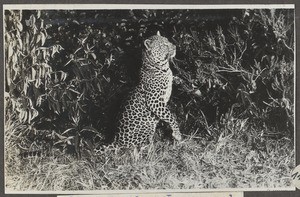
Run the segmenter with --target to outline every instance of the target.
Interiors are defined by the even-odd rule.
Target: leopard
[[[117,131],[114,142],[116,146],[127,147],[141,147],[153,141],[154,134],[159,121],[163,121],[170,125],[172,132],[172,137],[177,141],[182,141],[182,135],[180,131],[178,123],[175,117],[171,112],[168,106],[172,90],[173,76],[172,70],[170,68],[170,63],[176,55],[176,46],[169,41],[166,37],[161,36],[160,32],[158,30],[156,34],[144,40],[144,49],[142,52],[142,63],[139,76],[139,82],[130,94],[128,98],[123,105],[121,112],[117,121]]]

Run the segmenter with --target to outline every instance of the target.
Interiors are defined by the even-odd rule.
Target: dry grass
[[[7,190],[21,191],[32,190],[110,190],[151,189],[183,189],[228,188],[274,188],[287,187],[291,185],[290,174],[291,170],[294,166],[294,159],[293,142],[289,139],[285,138],[278,140],[265,140],[265,150],[251,150],[251,146],[235,135],[229,134],[221,137],[217,140],[212,141],[191,137],[186,138],[183,142],[176,144],[159,141],[138,153],[133,150],[126,150],[107,151],[100,155],[85,157],[79,160],[70,155],[56,154],[46,157],[19,158],[17,149],[14,143],[16,138],[15,134],[17,129],[25,129],[24,126],[15,127],[6,122],[5,156],[6,164],[5,168],[6,186]]]

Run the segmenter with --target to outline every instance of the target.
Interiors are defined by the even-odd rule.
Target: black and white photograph
[[[4,159],[5,193],[45,192],[50,193],[79,191],[84,192],[173,191],[240,191],[295,190],[290,172],[296,167],[295,154],[295,12],[293,4],[216,6],[194,5],[74,5],[70,4],[20,5],[3,5],[4,75]]]

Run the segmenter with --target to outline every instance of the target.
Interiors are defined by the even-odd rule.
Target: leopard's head
[[[152,36],[144,41],[145,49],[143,53],[143,58],[149,63],[153,66],[158,67],[163,66],[171,60],[176,54],[176,46],[169,42],[168,39],[160,35],[160,33],[158,30],[157,35]]]

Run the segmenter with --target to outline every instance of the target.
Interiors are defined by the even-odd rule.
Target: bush
[[[232,118],[247,119],[261,128],[272,130],[280,136],[293,136],[294,127],[293,123],[294,105],[294,72],[293,74],[294,66],[293,15],[292,11],[286,10],[245,10],[240,18],[234,18],[230,21],[228,29],[224,30],[222,26],[217,26],[215,31],[207,31],[204,37],[197,31],[192,30],[184,35],[183,38],[178,38],[177,46],[183,53],[183,61],[178,62],[177,84],[180,97],[176,102],[178,103],[185,101],[182,105],[185,110],[182,114],[192,114],[190,122],[194,123],[206,117],[208,123],[211,124],[217,123],[221,126]],[[186,95],[189,95],[190,99],[185,99]],[[184,128],[190,128],[188,125]],[[208,133],[211,133],[208,128]]]
[[[293,138],[294,124],[294,45],[293,34],[294,14],[292,10],[204,10],[200,12],[196,10],[117,10],[85,11],[65,10],[33,11],[23,11],[5,11],[5,42],[6,86],[5,90],[7,94],[6,119],[12,119],[21,124],[28,124],[30,129],[23,131],[19,135],[25,149],[31,149],[32,145],[37,139],[51,141],[51,145],[67,150],[72,149],[79,157],[81,149],[91,150],[97,143],[111,140],[114,133],[113,122],[119,106],[126,94],[137,82],[141,56],[142,41],[159,30],[177,46],[177,55],[172,69],[174,73],[174,86],[170,106],[178,117],[182,132],[187,135],[195,134],[217,140],[222,132],[245,134],[247,127],[255,127],[263,131],[262,136],[281,137],[288,136]],[[211,19],[210,15],[225,16]],[[236,130],[245,131],[240,133]]]
[[[5,10],[5,20],[4,24],[5,30],[5,72],[6,110],[6,122],[11,119],[15,121],[16,125],[21,124],[28,125],[29,128],[33,128],[34,124],[39,120],[43,120],[44,116],[44,108],[40,108],[43,99],[46,93],[50,91],[51,87],[50,86],[56,74],[50,64],[51,59],[63,48],[59,45],[53,44],[49,46],[45,46],[48,34],[40,11],[27,12],[26,14],[22,11],[13,11]],[[41,133],[33,129],[26,129],[19,133],[17,139],[20,146],[25,145],[25,147],[31,146],[36,141],[35,138],[28,143],[29,136],[39,136]],[[23,18],[24,14],[30,16],[27,18]]]

